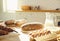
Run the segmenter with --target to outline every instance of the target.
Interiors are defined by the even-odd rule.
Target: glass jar
[[[53,27],[54,25],[54,20],[53,22],[54,14],[52,14],[48,12],[46,14],[45,26],[46,27]]]

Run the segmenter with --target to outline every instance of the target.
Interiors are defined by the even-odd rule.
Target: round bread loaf
[[[7,20],[6,22],[5,20],[5,25],[9,27],[15,27],[15,20]]]
[[[5,21],[6,26],[7,25],[11,25],[14,24],[15,21],[13,20],[9,20]]]

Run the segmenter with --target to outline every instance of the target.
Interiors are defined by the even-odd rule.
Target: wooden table
[[[10,37],[0,40],[1,41],[30,41],[30,38],[28,34],[24,33],[22,33],[20,28],[14,28],[17,32],[18,30],[19,35],[14,36],[14,33],[13,36],[15,37]],[[54,28],[54,29],[50,27],[50,28],[47,29],[51,30],[55,31],[53,30],[58,30],[60,28]]]
[[[16,34],[12,34],[12,36],[8,35],[9,36],[3,36],[3,39],[0,39],[0,41],[31,41],[29,39],[31,38],[27,35],[29,34],[25,34],[21,32],[20,28],[14,30],[18,31],[18,35]],[[4,38],[5,37],[7,38]]]

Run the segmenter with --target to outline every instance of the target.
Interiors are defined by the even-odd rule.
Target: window
[[[18,9],[18,0],[3,0],[3,11],[5,12],[9,12],[14,11]]]

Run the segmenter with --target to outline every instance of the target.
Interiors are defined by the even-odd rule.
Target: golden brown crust
[[[29,24],[22,27],[23,32],[24,31],[29,31],[41,29],[43,28],[43,25],[39,24]]]
[[[36,30],[38,31],[34,31],[29,34],[32,38],[33,36],[33,38],[42,36],[47,35],[51,33],[49,30]]]
[[[8,20],[4,22],[6,23],[4,24],[9,25],[14,24],[15,20]]]
[[[25,20],[7,20],[6,22],[5,20],[5,25],[9,27],[19,27],[27,21]]]
[[[8,33],[8,31],[0,30],[0,36],[5,35],[9,34]]]
[[[16,31],[10,28],[8,28],[4,26],[0,25],[0,37],[2,35],[6,35],[11,32],[16,32]]]

